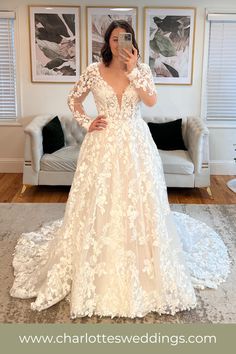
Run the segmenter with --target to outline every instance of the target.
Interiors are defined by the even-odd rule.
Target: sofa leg
[[[24,184],[23,186],[20,194],[21,194],[22,196],[25,191],[27,187],[28,186]]]
[[[212,192],[210,187],[207,187],[206,189],[208,194],[212,200],[213,198],[214,200]]]

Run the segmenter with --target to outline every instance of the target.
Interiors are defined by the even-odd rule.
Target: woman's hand
[[[129,52],[127,49],[123,48],[119,55],[120,55],[120,58],[125,65],[126,63],[127,73],[129,73],[136,67],[137,63],[138,56],[137,54],[137,50],[132,44],[133,52],[134,53]]]
[[[100,115],[96,117],[92,122],[89,127],[88,132],[91,132],[95,130],[102,130],[106,127],[107,123],[105,119],[107,118],[103,115]]]

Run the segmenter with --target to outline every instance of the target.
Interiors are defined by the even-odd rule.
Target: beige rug
[[[189,311],[184,311],[179,313],[174,316],[166,315],[161,316],[155,313],[151,313],[140,319],[118,318],[100,317],[96,316],[77,319],[72,321],[69,316],[69,304],[64,300],[48,309],[41,312],[35,312],[30,309],[30,302],[33,300],[24,300],[13,298],[9,296],[9,290],[13,281],[12,256],[17,239],[22,232],[28,232],[38,229],[44,223],[62,217],[64,213],[65,204],[61,203],[20,204],[9,204],[5,203],[0,205],[0,255],[1,259],[0,276],[1,287],[0,288],[0,323],[84,323],[88,324],[93,323],[236,323],[236,268],[235,264],[236,256],[236,205],[171,205],[172,210],[186,213],[206,223],[220,233],[224,241],[228,248],[232,263],[231,273],[227,282],[222,284],[217,290],[205,290],[197,291],[198,305],[196,309]]]

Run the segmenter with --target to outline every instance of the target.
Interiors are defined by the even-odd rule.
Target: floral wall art
[[[137,7],[130,8],[126,7],[101,7],[92,7],[88,6],[87,9],[87,64],[94,62],[100,61],[100,52],[103,45],[105,31],[109,25],[113,20],[117,20],[122,19],[127,21],[133,28],[137,34]]]
[[[166,8],[158,7],[152,8],[146,7],[144,17],[145,22],[144,29],[144,40],[145,38],[144,55],[145,61],[149,64],[152,70],[154,81],[159,84],[192,84],[193,60],[195,21],[195,8]]]
[[[61,6],[63,7],[43,6],[37,7],[29,6],[30,30],[31,56],[31,74],[33,82],[74,82],[79,78],[80,72],[80,7]]]

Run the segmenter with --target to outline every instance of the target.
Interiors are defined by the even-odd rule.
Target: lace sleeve
[[[85,99],[89,93],[90,91],[92,80],[92,73],[88,67],[81,75],[79,81],[77,81],[73,88],[70,92],[68,98],[68,103],[69,107],[78,123],[88,131],[90,125],[92,120],[92,118],[87,115],[86,114],[82,103]]]
[[[145,91],[151,96],[156,92],[155,84],[154,83],[152,73],[150,68],[148,64],[142,63],[143,64],[138,64],[138,66],[133,69],[127,76],[132,83],[134,84],[135,88],[141,88]]]

